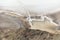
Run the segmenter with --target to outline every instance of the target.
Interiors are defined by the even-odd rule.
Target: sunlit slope
[[[46,21],[40,22],[42,21],[38,22],[40,21],[34,21],[32,22],[33,26],[32,25],[31,29],[34,29],[46,31],[52,33],[53,33],[57,32],[56,28],[57,30],[57,26],[55,24],[48,22],[50,21]]]

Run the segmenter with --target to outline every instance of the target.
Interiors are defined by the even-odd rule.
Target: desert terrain
[[[54,24],[52,24],[49,21],[45,20],[41,22],[41,21],[39,22],[39,21],[34,21],[32,22],[33,26],[31,27],[31,25],[29,23],[23,16],[18,15],[14,14],[14,12],[11,12],[12,11],[8,12],[6,11],[5,13],[4,11],[0,12],[0,40],[60,40],[60,33],[59,33],[59,30],[58,31],[56,31],[57,26],[55,26]],[[9,13],[11,13],[10,15]],[[13,14],[13,15],[12,14]],[[13,25],[12,25],[13,24]]]

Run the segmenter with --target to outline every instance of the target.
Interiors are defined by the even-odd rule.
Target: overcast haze
[[[48,12],[52,12],[59,11],[60,9],[60,0],[0,0],[0,8],[5,9],[12,9],[17,11],[17,10],[22,12],[25,11],[24,8],[27,9],[37,12],[41,12],[45,13]]]

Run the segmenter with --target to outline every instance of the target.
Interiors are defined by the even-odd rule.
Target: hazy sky
[[[10,9],[19,10],[24,11],[24,9],[23,8],[32,10],[38,12],[47,12],[60,10],[60,0],[0,0],[0,6],[1,8]]]

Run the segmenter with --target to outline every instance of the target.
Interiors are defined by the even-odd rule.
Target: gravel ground
[[[18,30],[12,30],[8,32],[4,33],[6,32],[0,30],[0,40],[60,40],[60,34],[52,34],[44,31],[38,30],[25,29],[20,29]]]
[[[4,24],[4,23],[7,23],[6,25],[2,25],[2,24],[0,24],[1,26],[0,26],[0,40],[60,40],[60,34],[53,34],[45,31],[42,31],[43,30],[29,29],[30,25],[22,17],[19,17],[14,14],[14,16],[13,15],[9,15],[8,14],[4,17],[4,15],[3,14],[6,14],[3,12],[2,17],[0,13],[0,23],[2,22]],[[7,26],[8,22],[10,22],[13,23],[14,25],[11,24],[11,25],[9,25]],[[17,23],[20,24],[20,21],[22,25],[17,25],[15,23]],[[1,17],[3,20],[1,20]],[[16,17],[18,17],[17,19]],[[15,21],[14,23],[13,21]],[[15,27],[18,26],[18,27]],[[5,18],[5,19],[4,19]],[[15,18],[16,18],[16,19]],[[10,20],[9,20],[10,19]],[[12,26],[11,25],[12,25]],[[16,26],[15,26],[16,25]],[[14,27],[13,26],[14,26]]]

